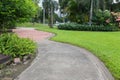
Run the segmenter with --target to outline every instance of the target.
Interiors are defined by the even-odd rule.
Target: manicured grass
[[[93,32],[77,31],[71,31],[59,30],[55,28],[53,29],[46,27],[48,26],[38,25],[38,24],[34,27],[37,28],[39,30],[41,30],[55,33],[57,35],[51,39],[55,41],[56,41],[69,43],[77,46],[82,47],[90,51],[105,63],[105,64],[115,78],[115,80],[120,80],[120,32]],[[28,26],[31,27],[33,26]]]

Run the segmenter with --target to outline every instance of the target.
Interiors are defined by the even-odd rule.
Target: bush
[[[13,58],[16,57],[22,57],[26,55],[33,54],[35,52],[36,46],[36,45],[32,40],[24,38],[19,38],[16,34],[4,33],[6,34],[1,34],[0,37],[0,53],[3,53],[1,54],[12,56]]]
[[[91,26],[87,25],[82,25],[75,23],[68,23],[64,24],[58,25],[58,29],[65,30],[73,30],[86,31],[118,31],[120,29],[118,27],[110,26],[106,26],[100,25],[102,26],[94,25]]]
[[[110,17],[112,17],[110,11],[109,10],[105,10],[103,11],[99,9],[100,10],[95,11],[94,14],[92,21],[95,23],[93,24],[102,25],[100,24],[105,25],[109,25],[109,23],[111,23],[111,20],[110,21],[108,24],[106,21],[107,20],[112,18]]]

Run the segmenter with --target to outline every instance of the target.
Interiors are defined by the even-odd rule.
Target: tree
[[[44,0],[42,3],[43,9],[43,24],[45,24],[46,14],[46,12],[48,12],[47,8],[48,10],[48,5],[47,4],[49,3],[48,0]]]
[[[91,0],[90,10],[90,14],[89,23],[90,27],[92,23],[93,11],[93,0]]]
[[[116,3],[115,3],[111,5],[111,11],[116,12],[120,12],[120,2]]]
[[[60,16],[61,18],[61,14],[65,14],[66,12],[67,5],[65,4],[68,4],[69,1],[65,0],[59,0],[59,6],[60,12]]]
[[[102,10],[102,12],[106,11],[107,10],[116,11],[120,11],[119,4],[119,2],[115,3],[117,4],[112,4],[113,0],[59,0],[60,10],[61,14],[62,12],[67,14],[67,18],[70,20],[68,21],[80,23],[85,23],[89,22],[91,26],[93,20],[93,16],[95,16],[98,11],[101,10]]]
[[[48,18],[48,22],[50,23],[48,23],[51,29],[53,26],[53,17],[54,11],[58,9],[58,3],[56,1],[52,0],[45,0],[41,3],[43,4],[43,13],[44,11],[43,16],[44,17],[43,20],[45,20],[45,14],[49,15],[47,16]]]
[[[34,23],[35,22],[41,22],[41,18],[40,20],[42,14],[42,12],[41,14],[42,9],[39,5],[40,0],[32,0],[35,4],[38,9],[37,8],[37,13],[36,14],[32,19],[33,25]]]
[[[33,1],[31,0],[1,0],[0,3],[0,28],[2,29],[9,28],[15,26],[16,23],[18,22],[22,22],[28,20],[32,17],[34,17],[36,13],[38,8],[37,7]]]
[[[79,23],[88,22],[89,11],[90,5],[89,7],[90,3],[90,0],[85,1],[83,0],[69,0],[68,5],[66,9],[68,10],[66,10],[67,12],[67,16],[70,21]]]

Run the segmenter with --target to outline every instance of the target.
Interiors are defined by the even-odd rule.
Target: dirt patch
[[[36,30],[31,28],[19,28],[17,29],[13,29],[14,34],[15,33],[20,37],[24,38],[28,38],[36,42],[42,41],[46,39],[47,38],[48,38],[53,34],[51,33],[45,32]]]
[[[15,80],[13,79],[17,78],[18,75],[22,72],[28,67],[30,66],[32,61],[34,60],[35,56],[36,55],[32,55],[30,59],[23,63],[17,64],[17,65],[13,63],[4,65],[0,65],[3,67],[0,69],[0,80]]]

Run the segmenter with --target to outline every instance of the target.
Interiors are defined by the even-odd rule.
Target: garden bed
[[[6,56],[2,54],[0,54],[0,64],[1,64],[5,63],[9,61],[11,57],[10,56]]]
[[[8,64],[4,65],[2,63],[2,68],[0,70],[0,80],[15,80],[13,79],[17,78],[18,75],[22,72],[28,67],[29,67],[32,61],[34,60],[35,56],[36,55],[31,55],[29,59],[27,61],[19,63],[20,64],[15,64],[13,61]]]
[[[36,47],[36,43],[29,39],[23,38],[19,38],[16,34],[10,33],[4,33],[0,35],[0,54],[1,52],[0,57],[0,80],[13,80],[23,71],[30,65],[32,61],[35,57],[35,54],[33,54],[37,52]],[[4,56],[7,55],[9,56]]]

